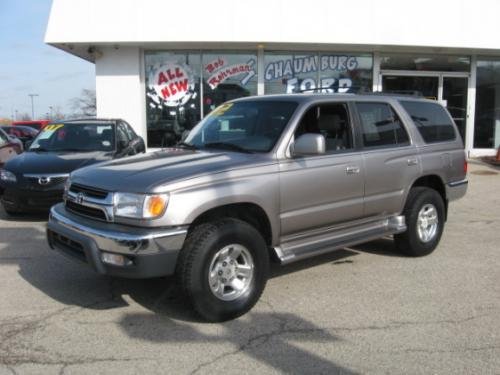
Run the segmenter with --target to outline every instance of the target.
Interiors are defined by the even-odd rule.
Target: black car
[[[32,141],[38,135],[39,131],[31,127],[25,126],[9,126],[1,126],[2,130],[9,135],[17,138],[22,141],[24,148],[28,147],[27,143]]]
[[[47,125],[38,135],[25,153],[19,155],[8,161],[0,172],[0,192],[4,191],[1,200],[6,212],[12,214],[23,212],[46,212],[52,205],[61,201],[65,182],[68,176],[73,170],[96,163],[145,152],[145,143],[125,121],[117,119],[84,119],[61,122]]]

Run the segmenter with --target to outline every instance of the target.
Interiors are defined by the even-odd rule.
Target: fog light
[[[110,264],[116,266],[128,266],[132,264],[132,261],[122,255],[114,254],[104,252],[101,254],[101,258],[104,263]]]

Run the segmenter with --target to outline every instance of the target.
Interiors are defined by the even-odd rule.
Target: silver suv
[[[148,278],[174,274],[198,313],[208,321],[222,321],[236,317],[250,310],[263,292],[268,276],[270,259],[274,256],[283,264],[393,234],[397,250],[411,256],[422,256],[431,253],[439,243],[447,216],[449,202],[464,195],[467,187],[465,155],[461,138],[448,112],[437,102],[412,97],[371,95],[323,95],[305,94],[253,97],[232,101],[216,109],[191,131],[188,137],[174,148],[100,164],[74,171],[66,184],[65,202],[52,207],[47,233],[49,243],[52,248],[95,269],[98,273],[131,278]]]

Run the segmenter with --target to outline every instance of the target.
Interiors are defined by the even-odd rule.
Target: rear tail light
[[[465,158],[464,163],[463,170],[466,175],[468,171],[468,163],[466,159]]]

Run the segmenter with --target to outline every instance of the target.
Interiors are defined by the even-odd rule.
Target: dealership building
[[[492,155],[500,145],[500,39],[497,28],[500,0],[421,1],[417,3],[392,0],[324,1],[272,1],[256,0],[249,2],[223,0],[179,2],[159,0],[54,0],[44,42],[96,64],[97,116],[124,118],[146,139],[149,147],[171,144],[174,135],[189,129],[218,105],[228,100],[244,96],[284,93],[318,92],[343,94],[378,91],[419,95],[437,100],[447,107],[459,128],[470,156]]]

